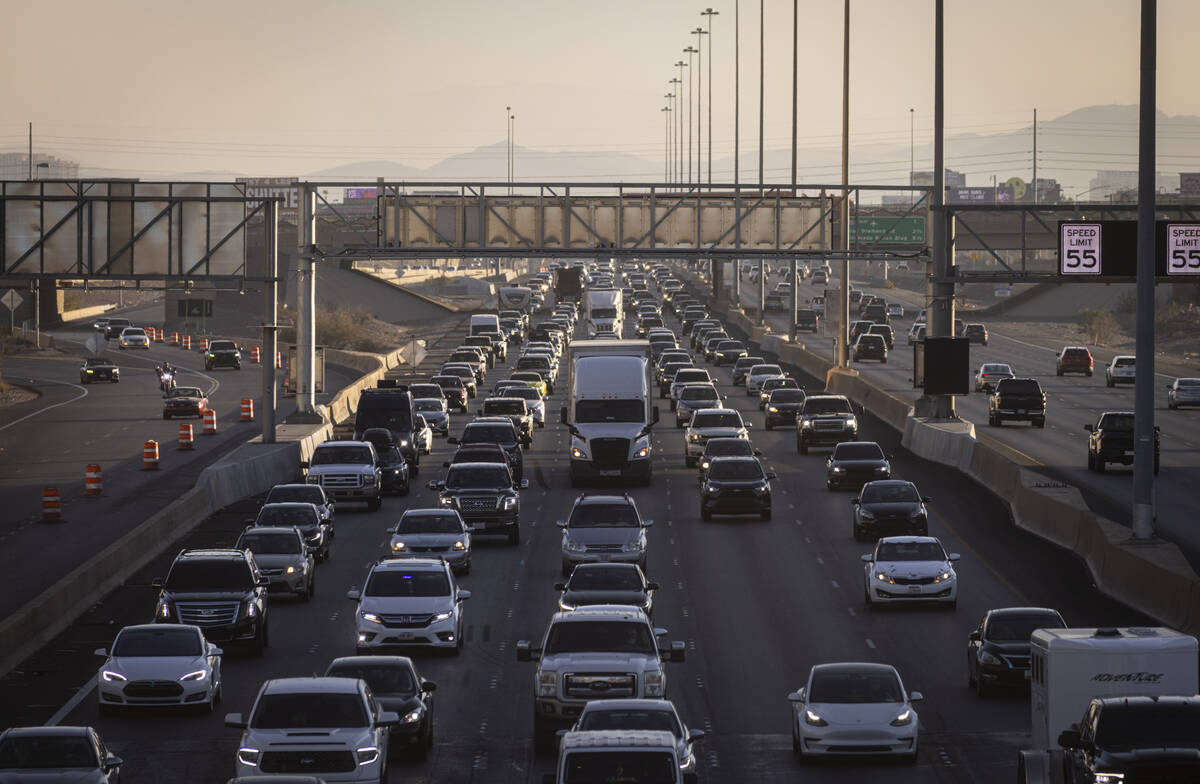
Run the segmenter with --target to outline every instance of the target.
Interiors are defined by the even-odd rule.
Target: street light
[[[42,178],[43,169],[48,175],[48,172],[50,165],[48,162],[41,162],[36,164],[37,174],[37,179],[40,181]]]
[[[511,197],[512,191],[511,145],[512,144],[511,135],[512,130],[510,117],[511,111],[511,106],[505,106],[506,134],[506,179],[508,183],[508,192]]]
[[[681,51],[689,55],[688,68],[688,117],[687,132],[688,136],[687,145],[687,171],[688,183],[692,182],[691,168],[692,160],[692,114],[693,90],[694,80],[691,74],[694,72],[693,63],[693,55],[698,53],[697,49],[690,45]]]
[[[735,98],[734,165],[734,186],[738,185],[740,181],[740,164],[739,160],[740,150],[740,0],[735,0]],[[734,279],[736,292],[738,284],[735,264],[735,272]]]
[[[710,46],[710,57],[708,65],[708,112],[707,116],[708,132],[708,146],[707,150],[708,176],[707,181],[711,188],[712,180],[712,65],[713,59],[712,18],[720,13],[710,8],[700,13],[708,18],[708,30]]]
[[[674,64],[680,70],[677,79],[672,81],[678,81],[677,91],[679,96],[678,103],[678,108],[679,112],[677,124],[678,129],[677,138],[679,145],[677,156],[679,167],[677,171],[677,175],[680,181],[683,182],[684,167],[683,120],[683,97],[682,92],[684,84],[684,77],[683,70],[688,64],[681,59]]]
[[[764,180],[764,159],[763,155],[764,133],[764,109],[765,87],[765,19],[764,0],[760,0],[760,86],[759,97],[760,101],[759,124],[759,148],[758,152],[759,176],[760,188]]]
[[[674,156],[672,143],[674,139],[674,123],[677,113],[674,109],[674,100],[676,96],[673,92],[669,92],[663,96],[668,100],[668,104],[667,111],[671,113],[668,116],[668,176],[667,183],[672,182],[674,175]]]
[[[696,137],[697,141],[696,156],[696,183],[702,182],[701,165],[702,141],[701,126],[702,102],[702,77],[700,72],[703,68],[702,51],[702,36],[708,34],[702,27],[698,27],[691,33],[697,36],[697,52],[699,59],[696,75],[697,82],[696,99],[697,108],[696,119]],[[712,58],[710,49],[710,64]]]
[[[670,154],[670,114],[671,110],[669,106],[663,106],[660,111],[664,114],[664,182],[670,182],[669,162]]]

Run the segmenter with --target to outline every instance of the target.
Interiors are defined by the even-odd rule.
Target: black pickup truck
[[[1084,425],[1084,429],[1089,432],[1087,465],[1088,469],[1103,473],[1108,462],[1132,465],[1134,458],[1134,412],[1103,412],[1095,425],[1090,424]],[[1156,425],[1155,432],[1153,471],[1156,475],[1159,471],[1159,429]]]
[[[1036,379],[1026,378],[1011,378],[998,381],[989,398],[988,407],[988,422],[990,426],[1000,426],[1005,419],[1027,420],[1035,427],[1044,428],[1046,415],[1046,396]]]
[[[1200,697],[1168,696],[1130,696],[1091,699],[1080,723],[1060,734],[1059,743],[1064,749],[1063,771],[1066,784],[1092,784],[1096,782],[1200,782]]]

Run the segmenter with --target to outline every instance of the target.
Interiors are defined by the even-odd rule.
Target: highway
[[[1003,322],[988,322],[989,346],[971,345],[971,376],[985,362],[1007,362],[1018,376],[1037,377],[1048,397],[1046,429],[1040,430],[1025,422],[1008,422],[999,427],[987,426],[987,395],[979,393],[955,397],[958,416],[975,423],[978,438],[993,438],[1024,454],[1039,472],[1079,487],[1093,510],[1123,525],[1130,525],[1132,498],[1132,466],[1110,466],[1103,476],[1086,469],[1087,435],[1083,425],[1095,423],[1102,411],[1134,409],[1134,391],[1131,385],[1106,388],[1103,368],[1113,352],[1093,349],[1096,373],[1090,378],[1077,375],[1057,376],[1055,369],[1057,351],[1004,334]],[[1173,377],[1157,375],[1155,422],[1161,429],[1161,469],[1155,483],[1158,535],[1179,545],[1196,569],[1200,569],[1200,531],[1194,524],[1193,508],[1200,479],[1200,409],[1168,410],[1165,389]],[[905,305],[906,317],[893,321],[897,341],[885,364],[869,361],[851,364],[865,376],[896,395],[915,399],[920,391],[912,388],[913,353],[905,335],[923,300],[911,292],[877,287],[852,279],[854,287]],[[799,339],[827,358],[832,358],[832,337],[836,331],[835,320],[826,321],[826,337],[814,340],[802,332]],[[758,286],[742,282],[742,304],[758,306]],[[821,289],[839,286],[836,281],[827,287],[801,283],[801,308]],[[788,323],[784,314],[768,314],[767,320],[775,332],[787,335]],[[851,303],[851,317],[856,319],[857,305]]]
[[[824,449],[799,457],[789,430],[765,432],[754,400],[729,384],[729,370],[717,369],[722,389],[755,426],[751,436],[769,470],[776,471],[773,522],[736,518],[700,522],[695,470],[684,467],[682,432],[673,428],[665,400],[660,402],[664,423],[655,430],[655,476],[651,487],[630,489],[644,516],[657,522],[650,530],[649,577],[661,583],[654,620],[674,639],[687,640],[688,660],[668,666],[668,692],[691,727],[705,729],[700,780],[706,784],[813,781],[1006,782],[1013,780],[1016,753],[1029,739],[1029,701],[1021,693],[982,700],[966,689],[965,637],[989,608],[1023,604],[1057,607],[1072,625],[1148,623],[1097,593],[1076,558],[1013,527],[1000,500],[963,476],[905,453],[893,430],[866,416],[860,437],[879,440],[893,457],[895,471],[933,497],[931,532],[962,557],[958,565],[960,590],[957,610],[866,611],[862,598],[862,545],[852,542],[849,493],[827,491],[824,484]],[[212,784],[232,774],[238,732],[222,726],[224,711],[246,711],[265,678],[321,673],[332,658],[353,653],[354,608],[344,591],[360,585],[370,562],[384,553],[388,528],[405,508],[433,505],[435,492],[416,488],[408,498],[389,498],[377,513],[341,507],[331,561],[319,567],[317,596],[311,604],[272,601],[271,646],[262,660],[226,657],[224,702],[215,715],[98,715],[94,689],[70,700],[101,663],[91,650],[108,644],[119,627],[151,619],[156,597],[149,580],[165,574],[172,556],[163,556],[50,644],[41,659],[55,662],[52,672],[34,666],[0,680],[0,724],[7,726],[48,722],[94,725],[125,763],[123,781]],[[438,683],[434,750],[427,762],[394,759],[389,782],[539,783],[554,759],[534,754],[531,743],[534,665],[515,661],[515,641],[541,638],[557,598],[552,586],[559,578],[559,533],[553,522],[566,516],[578,491],[568,487],[565,428],[555,422],[538,431],[525,459],[530,488],[523,492],[523,539],[517,549],[479,539],[473,569],[460,583],[474,594],[466,606],[465,648],[459,658],[416,655],[420,674]],[[810,666],[823,661],[883,661],[897,666],[908,688],[922,691],[919,765],[907,767],[867,760],[802,767],[791,755],[787,693],[801,685]],[[256,503],[250,500],[204,523],[181,547],[230,546]],[[439,440],[429,466],[449,457],[452,447]],[[547,409],[556,412],[565,395],[562,384]],[[489,373],[487,386],[505,373],[498,367]]]
[[[119,350],[111,340],[105,352],[121,366],[121,383],[78,384],[84,342],[92,333],[89,325],[78,325],[53,332],[59,351],[6,359],[4,369],[5,379],[40,390],[41,398],[0,410],[0,508],[6,509],[0,520],[0,618],[6,617],[73,568],[192,487],[201,471],[238,445],[261,433],[261,423],[239,423],[242,397],[261,400],[261,373],[246,357],[241,371],[218,369],[205,373],[202,354],[156,343],[148,350]],[[216,436],[201,436],[201,420],[162,419],[162,398],[154,368],[165,359],[179,368],[179,385],[195,385],[206,391],[219,419]],[[58,486],[62,498],[64,523],[41,523],[41,492],[46,485]],[[97,497],[84,496],[84,472],[90,462],[102,465],[104,493]],[[327,366],[327,388],[336,391],[360,374],[332,365]],[[150,438],[159,442],[159,471],[142,471],[143,443]],[[124,313],[136,324],[161,321],[160,305]],[[177,450],[179,424],[192,423],[196,448],[191,452]],[[295,409],[294,401],[279,394],[277,422]],[[45,552],[56,553],[51,562],[32,556]]]

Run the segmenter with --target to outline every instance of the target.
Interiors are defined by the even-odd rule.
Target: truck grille
[[[197,625],[202,628],[227,625],[231,624],[238,618],[239,602],[191,602],[176,604],[180,623]]]
[[[125,685],[123,692],[127,698],[176,698],[182,695],[184,689],[178,682],[170,681],[133,681]]]
[[[458,502],[459,508],[464,511],[492,511],[498,508],[499,502],[498,497],[492,496],[481,496],[477,497],[459,497]]]
[[[324,474],[320,476],[322,486],[329,488],[357,488],[361,486],[361,476],[357,474]]]
[[[621,438],[597,438],[590,442],[593,460],[596,466],[618,468],[626,463],[629,452],[629,439]]]
[[[356,762],[353,752],[349,750],[312,750],[310,751],[267,751],[263,753],[259,768],[266,773],[337,773],[355,771]]]
[[[423,628],[429,625],[433,617],[431,614],[404,615],[402,614],[381,614],[380,619],[384,626],[388,628]]]
[[[637,696],[636,676],[632,674],[582,673],[565,675],[565,695],[570,698],[585,699],[633,698]]]
[[[821,420],[819,419],[814,421],[814,429],[821,431],[841,431],[844,426],[842,420]]]

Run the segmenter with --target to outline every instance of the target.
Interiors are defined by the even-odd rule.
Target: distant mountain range
[[[1099,170],[1136,171],[1138,106],[1132,105],[1087,106],[1054,119],[1040,120],[1038,130],[1038,177],[1058,179],[1069,196],[1084,190]],[[517,181],[658,182],[663,178],[662,160],[603,150],[552,151],[518,146],[514,154]],[[314,181],[349,180],[370,181],[380,177],[394,181],[504,181],[506,174],[505,142],[500,142],[455,155],[423,169],[393,160],[360,161],[296,175]],[[993,175],[1001,182],[1014,175],[1028,181],[1032,174],[1032,124],[1016,131],[994,134],[959,133],[946,138],[946,167],[966,174],[968,186],[990,186]],[[931,169],[932,144],[859,144],[850,149],[851,182],[901,185],[908,182],[910,154],[915,157],[917,171]],[[1158,113],[1158,171],[1169,174],[1200,169],[1200,116],[1167,116]],[[840,152],[839,148],[804,148],[798,151],[799,180],[804,184],[840,183]],[[765,181],[786,182],[790,177],[790,148],[764,151]],[[741,182],[757,180],[757,151],[748,145],[741,152]],[[732,181],[732,157],[714,160],[715,181]],[[179,174],[178,179],[229,179],[243,175],[226,171]]]

